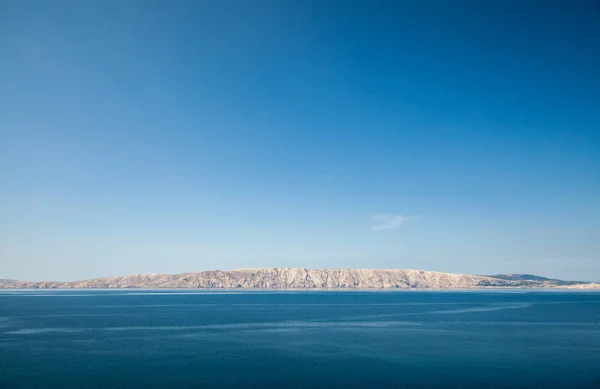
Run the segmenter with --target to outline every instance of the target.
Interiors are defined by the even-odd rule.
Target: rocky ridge
[[[126,276],[110,277],[68,282],[47,281],[39,282],[0,280],[0,288],[70,289],[75,288],[171,288],[234,289],[238,288],[253,289],[462,289],[485,288],[549,288],[600,289],[600,284],[556,280],[528,275],[509,275],[487,276],[446,273],[430,271],[391,269],[317,269],[295,268],[249,268],[226,271],[217,270],[175,274],[141,274]]]

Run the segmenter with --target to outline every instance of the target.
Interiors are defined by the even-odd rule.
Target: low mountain
[[[595,288],[591,283],[565,281],[524,274],[504,274],[493,276],[445,273],[431,271],[392,269],[317,269],[295,268],[250,268],[225,271],[218,270],[176,274],[142,274],[126,276],[101,278],[70,282],[60,282],[52,281],[38,282],[16,281],[0,282],[0,288],[34,288],[38,289],[53,288],[69,289],[74,288],[192,288],[212,289],[216,288],[273,289],[464,289],[487,288],[549,288],[564,287]]]
[[[498,274],[490,276],[496,278],[505,280],[516,281],[529,281],[546,282],[550,282],[555,283],[559,285],[571,285],[580,284],[583,282],[577,281],[566,281],[562,280],[543,277],[530,274]]]

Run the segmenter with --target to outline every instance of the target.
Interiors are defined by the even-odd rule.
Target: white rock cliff
[[[437,289],[464,289],[498,287],[519,288],[549,288],[562,287],[584,289],[597,289],[599,284],[579,282],[569,282],[525,275],[511,275],[485,276],[436,272],[430,271],[391,269],[322,269],[290,268],[249,268],[227,271],[216,270],[177,274],[143,274],[102,278],[69,282],[56,282],[52,281],[36,282],[5,280],[0,280],[0,288],[206,288],[236,288],[259,289],[410,289],[414,288]]]

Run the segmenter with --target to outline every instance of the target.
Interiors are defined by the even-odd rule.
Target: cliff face
[[[490,287],[509,287],[542,288],[563,286],[562,281],[542,278],[536,279],[513,277],[480,276],[474,275],[445,273],[428,271],[392,269],[325,269],[317,270],[301,268],[256,268],[254,269],[239,269],[228,271],[207,271],[177,274],[143,274],[127,276],[112,277],[70,282],[43,282],[11,281],[4,284],[0,279],[0,288],[233,288],[280,289],[394,289],[399,288],[464,289]],[[598,284],[575,283],[569,285],[589,288]]]

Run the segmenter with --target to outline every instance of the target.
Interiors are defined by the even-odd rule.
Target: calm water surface
[[[397,387],[428,388],[600,388],[600,293],[495,291],[475,292],[330,292],[91,291],[0,291],[0,388],[232,388],[236,387],[387,388]]]

